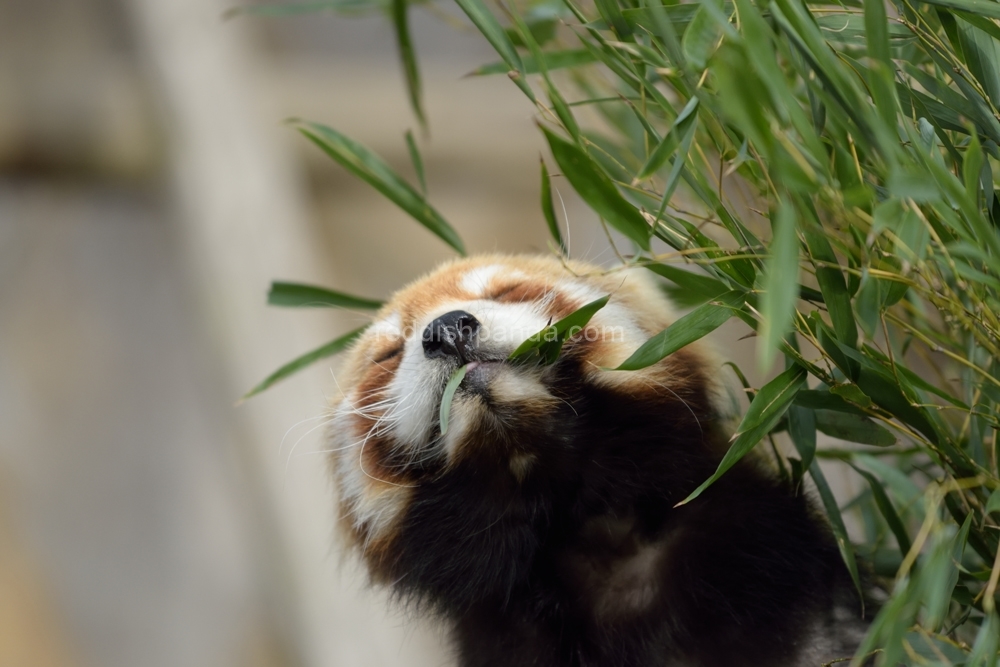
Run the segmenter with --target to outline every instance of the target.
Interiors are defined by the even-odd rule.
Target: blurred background
[[[343,18],[325,12],[275,19],[244,17],[223,21],[227,0],[5,0],[0,5],[0,667],[447,665],[451,661],[439,628],[388,605],[335,543],[333,505],[322,453],[322,419],[329,395],[335,394],[334,362],[324,362],[237,407],[237,398],[282,363],[358,325],[359,315],[266,308],[265,295],[272,278],[311,282],[374,298],[383,297],[453,253],[364,183],[349,176],[280,121],[297,116],[329,124],[372,148],[408,177],[412,176],[403,135],[412,128],[422,148],[431,201],[460,232],[471,251],[547,252],[547,236],[538,204],[538,157],[544,145],[530,104],[506,77],[464,78],[470,70],[497,57],[477,33],[420,10],[413,13],[412,28],[422,68],[429,132],[421,133],[407,103],[391,29],[385,17]],[[603,262],[615,260],[595,219],[562,185],[573,256]],[[720,329],[716,341],[730,353],[749,354],[754,346],[736,326]]]

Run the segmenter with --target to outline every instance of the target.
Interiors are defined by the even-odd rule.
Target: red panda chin
[[[749,460],[737,465],[697,500],[680,508],[674,506],[714,471],[728,441],[717,387],[718,363],[700,344],[686,347],[646,370],[632,373],[609,371],[675,318],[669,306],[646,276],[541,258],[486,256],[452,262],[405,288],[389,302],[349,355],[339,382],[345,391],[330,428],[333,467],[346,535],[366,563],[373,580],[391,586],[394,592],[440,614],[453,627],[461,665],[807,665],[849,656],[860,638],[861,621],[835,620],[857,615],[853,590],[832,537],[810,501]],[[552,366],[514,365],[504,360],[519,343],[549,323],[606,294],[610,302]],[[461,364],[468,370],[452,402],[448,429],[443,434],[438,417],[446,383]]]

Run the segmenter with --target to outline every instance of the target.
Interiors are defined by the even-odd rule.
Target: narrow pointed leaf
[[[516,76],[511,78],[533,102],[536,98],[525,80],[525,72],[523,63],[512,42],[493,14],[486,7],[481,0],[456,0],[457,3],[493,47],[508,66],[510,70],[516,72]]]
[[[572,67],[577,67],[594,62],[598,59],[594,54],[584,49],[575,49],[573,50],[549,51],[544,52],[544,64],[549,71]],[[469,73],[469,76],[480,76],[498,74],[506,74],[511,68],[505,61],[491,63],[481,66]],[[540,72],[539,62],[532,56],[528,55],[522,58],[523,70],[525,74],[536,74]]]
[[[615,370],[636,370],[650,366],[687,345],[700,339],[726,322],[743,306],[746,296],[744,292],[732,289],[682,317],[665,329],[651,338],[642,345]]]
[[[379,157],[364,146],[327,126],[310,122],[300,121],[296,123],[300,132],[346,169],[369,184],[461,254],[465,254],[464,244],[450,224],[414,189],[399,176]]]
[[[819,461],[814,461],[810,467],[810,474],[815,484],[828,518],[843,561],[849,572],[860,598],[864,601],[864,595],[856,559],[839,506],[819,465]],[[862,601],[862,612],[864,607]]]
[[[421,83],[408,21],[408,0],[391,0],[391,14],[399,55],[403,68],[406,85],[411,107],[415,115],[422,126],[427,125],[422,105],[422,96]]]
[[[673,302],[680,307],[687,307],[700,305],[727,292],[730,288],[720,280],[702,275],[667,264],[656,263],[654,264],[646,264],[645,268],[675,284],[678,288],[669,290]]]
[[[686,133],[688,129],[697,119],[696,113],[699,101],[697,97],[692,97],[678,115],[667,134],[655,148],[635,178],[636,181],[642,181],[647,179],[658,171],[675,151],[681,139]]]
[[[543,126],[542,130],[551,150],[563,174],[588,205],[612,226],[645,250],[649,250],[651,229],[639,211],[620,194],[612,181],[596,162],[578,146],[563,139]]]
[[[240,400],[245,400],[264,391],[274,384],[319,360],[341,352],[359,337],[366,327],[361,327],[338,338],[289,362],[270,375],[244,395]]]
[[[896,442],[895,436],[889,431],[865,416],[830,410],[816,410],[816,427],[822,432],[832,437],[851,442],[881,447],[893,446]]]
[[[758,353],[760,370],[770,369],[780,343],[785,336],[791,324],[799,289],[799,244],[796,232],[794,209],[786,202],[779,204],[775,217],[773,231],[774,235],[770,248],[770,257],[766,266],[764,280],[765,291],[762,297],[762,331],[758,339]]]
[[[420,153],[413,136],[412,132],[408,130],[405,135],[409,155],[420,185],[421,192],[426,198],[427,192],[427,188],[423,163]]]
[[[885,491],[881,482],[872,474],[855,466],[851,467],[865,478],[869,485],[877,506],[879,510],[895,537],[902,554],[908,553],[911,546],[911,541],[904,525],[891,501]]]
[[[440,435],[445,435],[448,430],[452,403],[455,395],[468,370],[468,365],[461,365],[453,374],[446,385],[441,400],[439,411],[439,417]]]
[[[561,233],[555,211],[552,196],[550,177],[544,159],[540,159],[541,171],[541,207],[550,233],[554,241],[558,244],[563,255],[568,255],[568,250],[563,239]]]
[[[715,472],[678,505],[689,503],[699,496],[751,450],[763,438],[772,430],[791,404],[796,394],[805,384],[807,375],[805,370],[798,366],[792,366],[763,386],[751,403],[738,428],[731,444]]]
[[[273,281],[267,299],[269,305],[288,307],[338,307],[362,310],[376,310],[384,304],[380,301],[359,297],[316,286],[298,283]]]
[[[521,362],[536,361],[544,365],[554,363],[557,359],[566,340],[580,332],[585,328],[595,314],[609,302],[610,294],[584,305],[569,315],[550,325],[531,336],[515,349],[507,359]]]

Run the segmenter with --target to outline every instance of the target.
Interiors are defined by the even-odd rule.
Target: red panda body
[[[399,292],[353,348],[341,381],[344,392],[332,426],[333,467],[345,530],[376,581],[444,618],[452,627],[461,666],[575,666],[663,665],[691,667],[813,666],[854,653],[863,626],[856,617],[859,606],[829,529],[807,500],[750,460],[737,465],[694,502],[674,507],[714,471],[728,441],[719,407],[719,365],[699,344],[686,347],[647,369],[634,372],[609,371],[675,318],[657,288],[635,272],[602,272],[591,266],[539,258],[488,256],[453,262]],[[611,299],[550,366],[516,365],[505,360],[521,341],[588,302],[610,293]],[[448,430],[442,435],[438,413],[445,384],[462,364],[469,369],[454,398]]]

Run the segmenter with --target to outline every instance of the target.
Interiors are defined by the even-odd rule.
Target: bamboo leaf
[[[562,237],[555,211],[552,196],[550,178],[544,159],[540,159],[541,171],[541,206],[550,234],[559,247],[563,255],[568,255],[568,250]]]
[[[637,209],[622,197],[613,183],[600,167],[579,147],[561,138],[543,126],[542,130],[551,150],[563,174],[578,193],[602,218],[644,250],[649,250],[651,229]]]
[[[422,93],[420,77],[408,21],[408,0],[391,0],[391,15],[394,28],[399,55],[403,68],[406,85],[412,110],[422,126],[426,126],[426,121],[422,105]]]
[[[880,480],[868,471],[852,465],[853,469],[864,477],[868,483],[878,508],[894,536],[901,553],[905,555],[909,552],[912,544],[906,529],[895,508],[885,491]]]
[[[700,305],[725,293],[730,289],[726,284],[719,280],[691,272],[668,264],[653,263],[644,265],[649,270],[677,285],[677,289],[669,291],[673,302],[682,307],[688,307]]]
[[[853,548],[850,542],[840,509],[817,460],[813,462],[809,469],[810,474],[815,484],[826,513],[843,561],[846,566],[861,600],[865,597]],[[862,612],[864,606],[862,601]]]
[[[462,240],[448,222],[415,190],[392,170],[385,162],[369,149],[327,126],[305,121],[296,121],[298,130],[343,167],[376,189],[462,255],[466,253]]]
[[[319,360],[336,354],[344,350],[359,337],[366,327],[361,327],[342,336],[289,362],[270,375],[244,395],[240,400],[243,401],[264,391],[276,383]]]
[[[421,156],[411,131],[408,130],[405,135],[409,155],[420,185],[421,192],[426,198],[427,192],[427,188],[423,163]]]
[[[723,294],[682,317],[665,329],[651,338],[642,345],[614,371],[636,370],[650,366],[687,345],[703,337],[729,320],[744,303],[746,296],[744,292],[734,289]]]
[[[773,237],[770,249],[771,256],[766,266],[764,277],[765,292],[762,297],[762,331],[758,338],[758,355],[759,367],[762,371],[770,368],[776,353],[791,324],[799,289],[799,245],[796,230],[794,209],[786,202],[780,202],[773,220]]]
[[[797,392],[806,384],[806,373],[804,369],[794,365],[763,386],[751,403],[734,436],[730,447],[715,472],[678,505],[682,505],[692,501],[700,495],[749,452],[778,422],[792,402]]]
[[[326,0],[315,2],[244,5],[230,8],[223,13],[223,18],[227,20],[242,15],[273,17],[281,17],[330,11],[348,14],[352,13],[373,12],[384,9],[388,3],[384,0]]]
[[[273,281],[267,299],[269,305],[288,307],[338,307],[362,310],[377,310],[384,304],[380,301],[358,297],[316,286],[298,283]]]
[[[585,49],[575,49],[573,50],[549,51],[544,52],[544,65],[549,71],[567,68],[576,68],[597,61],[596,55]],[[470,72],[468,76],[481,76],[499,74],[506,74],[511,68],[505,61],[483,65]],[[528,74],[536,74],[541,71],[539,61],[530,55],[522,57],[523,73]]]
[[[984,514],[988,515],[994,512],[1000,512],[1000,487],[992,492],[984,508]]]
[[[520,89],[534,102],[536,97],[526,82],[524,66],[514,46],[508,36],[495,17],[485,6],[481,0],[456,0],[457,3],[483,35],[491,44],[503,60],[516,75],[511,78]]]
[[[635,178],[636,182],[646,180],[659,170],[676,149],[681,139],[698,118],[696,113],[699,101],[697,97],[692,97],[678,115],[670,129],[653,151]]]
[[[461,366],[455,370],[445,387],[442,397],[439,410],[439,419],[440,435],[443,436],[448,432],[451,408],[454,397],[468,370],[468,364]]]
[[[971,14],[993,18],[1000,18],[1000,3],[990,0],[926,0],[928,4],[955,9],[967,12]]]
[[[895,436],[888,430],[866,417],[845,412],[822,410],[816,410],[816,428],[827,435],[843,440],[880,447],[893,446],[896,442]]]
[[[563,346],[568,339],[583,331],[594,315],[608,303],[610,294],[586,304],[572,313],[529,337],[512,352],[508,359],[512,361],[525,362],[535,362],[545,365],[553,364],[558,358]]]

